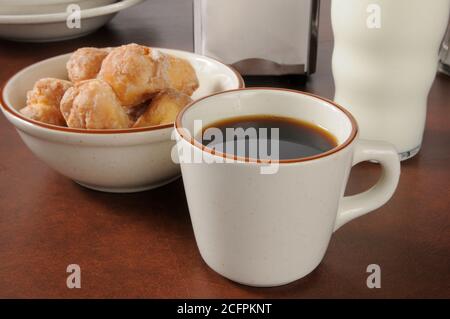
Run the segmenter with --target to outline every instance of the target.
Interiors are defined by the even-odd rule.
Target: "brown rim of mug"
[[[262,87],[253,87],[249,88],[244,88],[236,89],[215,93],[204,97],[190,103],[181,110],[177,116],[175,123],[175,128],[180,136],[189,143],[203,151],[219,157],[231,159],[235,161],[250,163],[257,163],[266,164],[275,163],[282,164],[304,162],[326,157],[339,151],[351,144],[357,135],[358,131],[358,126],[356,121],[352,114],[343,107],[332,101],[314,94],[296,90],[280,88]],[[216,152],[216,151],[207,147],[193,138],[181,125],[182,117],[186,111],[197,103],[205,99],[218,95],[241,91],[250,91],[252,90],[258,90],[281,91],[299,94],[309,96],[327,103],[333,106],[345,114],[350,121],[352,126],[352,130],[348,138],[342,143],[330,150],[313,156],[284,160],[261,160],[248,157],[243,157],[220,152]]]
[[[140,132],[157,130],[169,128],[174,127],[174,122],[170,123],[147,127],[138,128],[118,129],[82,129],[59,126],[45,123],[30,119],[24,116],[17,111],[13,110],[13,108],[5,102],[4,95],[4,88],[15,75],[31,65],[48,60],[44,59],[45,60],[38,61],[30,65],[25,67],[20,70],[15,74],[8,79],[0,89],[0,107],[15,117],[32,124],[41,127],[52,130],[73,133],[96,134],[110,134],[135,133]],[[233,67],[225,64],[214,58],[204,56],[215,61],[225,66],[231,70],[236,76],[238,80],[239,89],[245,88],[245,83],[240,73]],[[48,59],[54,58],[59,56],[49,57]]]

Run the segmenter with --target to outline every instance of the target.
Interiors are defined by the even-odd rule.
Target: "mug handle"
[[[355,147],[352,166],[365,161],[373,160],[379,162],[382,167],[382,173],[380,179],[373,187],[366,191],[355,195],[343,197],[340,204],[334,229],[335,231],[348,222],[356,218],[366,214],[384,205],[392,196],[398,184],[400,173],[400,161],[399,156],[394,146],[386,142],[376,141],[360,140]]]

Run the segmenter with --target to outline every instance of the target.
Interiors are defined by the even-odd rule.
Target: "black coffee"
[[[337,146],[337,141],[335,137],[327,131],[314,124],[290,118],[265,115],[249,116],[232,118],[216,122],[203,129],[202,136],[197,136],[196,140],[217,152],[230,154],[242,157],[248,157],[255,159],[287,160],[307,157],[326,152]]]

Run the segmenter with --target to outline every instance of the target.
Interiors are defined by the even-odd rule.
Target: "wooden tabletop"
[[[212,271],[202,260],[197,250],[181,179],[155,190],[132,194],[108,194],[85,189],[55,172],[37,159],[22,142],[12,125],[0,115],[0,297],[78,298],[83,297],[133,297],[278,298],[335,298],[450,297],[450,78],[439,74],[430,93],[427,124],[423,147],[419,155],[402,164],[402,174],[397,192],[389,203],[375,212],[346,225],[334,234],[323,262],[312,274],[292,284],[270,289],[252,288],[233,283]],[[132,42],[153,46],[192,50],[193,45],[191,0],[151,0],[121,13],[105,28],[84,38],[56,43],[28,44],[0,41],[0,81],[1,85],[18,70],[34,62],[84,46],[110,46]],[[330,24],[329,1],[322,1],[318,69],[306,85],[297,88],[331,98],[334,90],[331,68],[332,34]],[[362,164],[353,169],[347,192],[353,194],[374,184],[380,172],[376,165]],[[66,267],[70,264],[80,264],[82,289],[67,289],[66,284]],[[368,289],[366,285],[366,267],[377,263],[381,268],[381,289]]]

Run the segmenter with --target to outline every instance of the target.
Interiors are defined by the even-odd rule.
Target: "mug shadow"
[[[322,261],[316,269],[315,269],[309,274],[302,278],[290,283],[281,286],[271,287],[253,287],[237,283],[227,279],[229,283],[234,285],[244,291],[251,294],[257,298],[291,298],[294,296],[300,297],[304,295],[310,295],[311,290],[316,289],[319,283],[323,279],[324,275],[327,271],[326,268],[328,267]]]

